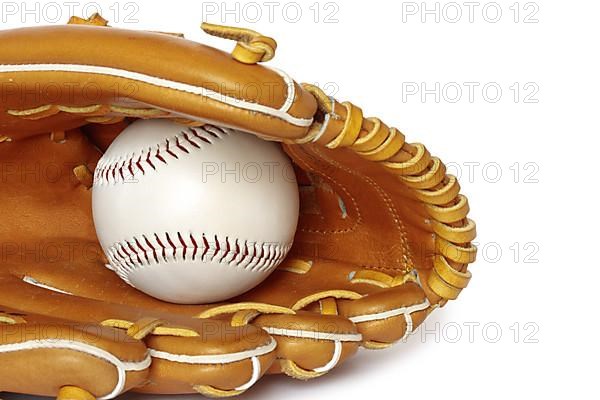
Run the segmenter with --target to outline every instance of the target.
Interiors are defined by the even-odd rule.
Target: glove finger
[[[332,315],[318,315],[314,313],[297,312],[295,316],[265,315],[259,316],[253,323],[270,333],[278,342],[278,361],[271,369],[270,373],[283,373],[297,379],[306,380],[319,377],[329,372],[355,354],[360,344],[361,336],[351,322],[345,318]]]
[[[279,362],[270,372],[283,372],[298,379],[309,379],[323,375],[355,353],[359,345],[371,349],[384,348],[410,335],[432,309],[414,274],[405,275],[401,278],[381,279],[383,274],[372,276],[372,272],[354,265],[318,259],[309,261],[289,258],[268,279],[264,284],[233,300],[231,304],[216,305],[203,312],[201,316],[226,316],[234,326],[251,323],[264,329],[277,339]]]
[[[81,297],[68,292],[70,287],[54,287],[29,279],[24,281],[19,277],[5,275],[0,278],[0,307],[18,311],[24,315],[35,314],[51,319],[60,311],[60,318],[95,327],[100,326],[110,329],[119,336],[125,333],[128,339],[142,340],[146,345],[153,364],[149,368],[147,381],[142,387],[135,387],[136,391],[151,393],[203,393],[215,396],[227,396],[239,394],[251,387],[271,366],[275,358],[276,343],[266,332],[253,326],[233,327],[229,324],[215,319],[202,320],[159,312],[151,309],[131,308],[124,305],[107,303]],[[22,385],[17,392],[28,393],[27,385]],[[122,340],[122,346],[128,346],[128,340]],[[33,340],[45,338],[34,334]]]
[[[351,264],[319,259],[313,260],[305,260],[289,258],[274,275],[273,289],[267,294],[261,287],[251,294],[261,297],[269,296],[267,301],[277,301],[275,298],[284,296],[293,289],[294,297],[286,299],[292,309],[309,311],[320,314],[327,313],[343,316],[356,325],[356,329],[362,335],[361,346],[370,349],[378,349],[388,347],[398,341],[405,340],[424,320],[435,307],[430,304],[416,274],[412,272],[393,276],[381,272],[369,270]],[[300,264],[309,265],[309,269],[289,268]]]
[[[322,315],[312,312],[295,311],[289,308],[272,303],[249,301],[211,306],[197,316],[201,318],[209,318],[220,317],[228,321],[234,326],[245,326],[249,324],[259,327],[270,334],[276,339],[278,344],[277,355],[278,362],[270,369],[269,373],[284,373],[295,378],[306,380],[322,376],[356,353],[362,337],[357,331],[355,325],[345,317],[334,315]],[[263,300],[259,296],[254,300]]]
[[[355,353],[362,339],[353,323],[343,316],[327,315],[318,315],[314,313],[298,313],[288,308],[289,314],[267,314],[254,316],[245,320],[246,315],[235,315],[241,308],[225,308],[222,315],[217,305],[180,305],[163,302],[146,295],[123,282],[116,274],[104,267],[101,250],[96,243],[91,243],[86,246],[86,256],[77,258],[75,263],[66,262],[59,267],[50,268],[42,265],[26,266],[19,264],[9,267],[11,272],[32,284],[70,293],[79,297],[96,300],[117,305],[129,306],[168,314],[171,320],[176,315],[192,318],[199,317],[203,319],[222,318],[224,325],[246,326],[250,324],[263,329],[277,340],[277,357],[279,361],[270,369],[271,373],[285,372],[298,378],[307,379],[323,375]],[[256,288],[256,292],[279,293],[284,297],[288,288],[285,283],[288,272],[283,272],[282,281],[270,279],[264,284],[264,289]],[[247,297],[254,302],[243,310],[264,309],[265,304],[254,303],[270,300],[261,295]],[[271,305],[291,307],[295,301],[292,296],[289,303],[271,301]],[[281,307],[274,312],[282,312]],[[70,257],[79,257],[72,253]]]
[[[218,307],[228,305],[179,305],[163,302],[146,295],[126,284],[115,274],[98,263],[87,263],[82,261],[74,264],[66,264],[60,268],[24,268],[20,265],[12,267],[13,273],[31,283],[61,291],[66,291],[79,297],[146,309],[168,314],[172,320],[175,315],[192,318],[210,319],[221,318],[224,325],[244,326],[249,324],[262,328],[277,340],[277,357],[280,361],[269,372],[281,372],[280,365],[282,361],[296,364],[306,371],[306,376],[314,377],[322,375],[355,353],[361,338],[353,324],[342,316],[318,316],[313,313],[296,313],[290,309],[273,308],[275,312],[287,311],[291,314],[268,314],[256,316],[244,315],[235,315],[242,308],[225,308],[222,315]],[[260,296],[256,296],[255,301],[246,307],[241,307],[246,311],[257,309],[263,310],[265,305],[257,303],[264,299]],[[278,288],[273,288],[274,292],[279,292]],[[95,245],[90,244],[90,249]]]
[[[65,395],[68,390],[81,396],[88,394],[96,398],[112,398],[123,392],[145,383],[148,377],[151,361],[146,347],[142,341],[128,337],[125,333],[95,325],[88,325],[26,313],[0,306],[0,387],[6,391],[24,393],[45,396]],[[44,371],[53,371],[50,375]]]

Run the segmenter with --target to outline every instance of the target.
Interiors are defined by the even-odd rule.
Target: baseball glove
[[[446,174],[445,165],[421,144],[409,144],[402,133],[376,118],[365,118],[360,108],[349,102],[339,103],[314,86],[297,84],[287,74],[258,65],[273,58],[277,42],[253,31],[205,24],[202,28],[209,34],[238,41],[231,55],[173,34],[112,29],[97,14],[87,20],[73,17],[68,25],[1,31],[0,36],[0,169],[2,178],[0,194],[0,391],[52,396],[64,399],[111,399],[126,391],[166,394],[200,393],[214,397],[234,396],[247,390],[265,374],[283,373],[304,380],[322,376],[354,354],[358,348],[383,349],[407,337],[434,309],[457,297],[472,277],[466,267],[475,260],[475,224],[467,218],[469,207],[455,177]],[[132,120],[165,117],[186,126],[208,125],[235,129],[280,143],[294,163],[300,190],[301,215],[293,249],[281,266],[261,286],[224,304],[176,305],[156,300],[129,286],[107,269],[91,218],[91,193],[97,161],[111,142]]]

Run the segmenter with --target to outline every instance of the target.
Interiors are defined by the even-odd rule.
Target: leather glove
[[[167,394],[200,393],[214,397],[234,396],[247,390],[265,374],[283,373],[304,380],[321,376],[352,356],[359,348],[382,349],[408,337],[433,310],[456,298],[472,277],[466,266],[475,260],[475,224],[467,218],[469,207],[455,177],[446,174],[445,165],[421,144],[406,142],[404,134],[376,118],[366,118],[358,106],[330,98],[315,86],[298,84],[286,74],[260,65],[274,57],[276,41],[252,31],[204,24],[205,32],[238,42],[230,54],[184,39],[181,35],[115,29],[98,15],[86,20],[73,17],[68,25],[0,31],[0,154],[2,178],[0,194],[0,390],[68,399],[111,399],[126,391]],[[159,301],[132,288],[105,267],[106,259],[99,246],[91,216],[91,192],[96,164],[112,140],[132,121],[137,119],[166,118],[187,126],[213,125],[231,128],[280,143],[295,165],[300,192],[301,214],[293,248],[287,258],[267,280],[248,293],[219,304],[179,305]]]

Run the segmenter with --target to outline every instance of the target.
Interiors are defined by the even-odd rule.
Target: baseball
[[[283,261],[291,247],[296,229],[299,210],[298,188],[290,161],[278,144],[261,140],[253,135],[229,129],[210,126],[191,128],[165,120],[140,120],[131,124],[117,137],[100,160],[94,174],[93,197],[93,217],[99,241],[109,261],[109,267],[130,285],[156,298],[174,303],[191,304],[221,301],[246,292],[260,283]]]

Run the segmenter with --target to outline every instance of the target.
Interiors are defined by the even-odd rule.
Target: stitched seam
[[[404,256],[404,260],[395,260],[398,262],[402,263],[407,270],[413,269],[410,265],[414,265],[412,253],[408,245],[408,236],[404,224],[400,218],[394,206],[390,196],[371,178],[348,168],[333,160],[324,155],[317,147],[314,150],[320,158],[327,161],[331,165],[348,173],[364,180],[368,184],[376,190],[386,205],[396,227],[400,232],[400,237]],[[389,269],[375,266],[369,266],[369,268],[381,270],[387,270]],[[351,198],[358,212],[358,206],[355,200],[351,196]],[[359,212],[358,217],[358,224],[362,223]],[[338,186],[343,187],[334,181]]]
[[[260,357],[271,353],[276,350],[277,345],[275,339],[271,338],[269,342],[263,345],[257,346],[251,349],[231,353],[215,354],[201,354],[197,355],[185,354],[181,354],[150,348],[149,349],[149,354],[154,358],[163,359],[179,363],[193,365],[219,365],[236,363],[249,360],[254,357]],[[191,360],[206,359],[215,358],[220,357],[221,361],[209,362],[194,362]],[[240,355],[240,358],[225,361],[221,359],[239,355]],[[174,359],[180,359],[179,361]]]
[[[355,199],[348,191],[348,190],[335,179],[324,172],[328,168],[321,168],[317,170],[311,166],[308,162],[304,161],[303,156],[310,156],[314,162],[323,165],[325,160],[316,159],[311,153],[304,153],[304,155],[293,158],[297,164],[303,163],[304,170],[308,170],[317,174],[324,175],[351,200],[352,204],[357,216],[355,221],[352,226],[344,229],[328,230],[311,229],[303,228],[299,228],[300,232],[326,234],[343,234],[353,232],[362,222],[362,215]],[[293,151],[291,147],[287,148]],[[332,165],[331,161],[327,160]]]
[[[215,262],[256,272],[262,272],[270,270],[282,262],[291,247],[291,243],[283,245],[276,243],[260,243],[226,237],[220,239],[217,235],[195,234],[184,235],[179,232],[172,234],[166,232],[160,235],[156,233],[134,237],[130,239],[115,243],[107,249],[107,255],[111,264],[123,279],[127,280],[127,275],[137,269],[157,265],[161,263],[180,262],[193,262],[197,261],[208,262]]]
[[[355,331],[348,331],[332,332],[315,330],[313,331],[306,329],[294,329],[280,328],[276,326],[261,326],[262,329],[270,329],[268,328],[279,329],[294,332],[298,332],[302,331],[319,334],[330,335],[334,336],[337,335],[355,335],[360,334]],[[313,340],[320,341],[331,341],[335,339],[315,339]]]
[[[50,345],[36,348],[26,348],[5,352],[1,348],[2,346],[17,345],[25,344],[29,341],[22,341],[24,342],[6,343],[0,347],[0,353],[8,353],[28,351],[45,350],[67,350],[86,355],[93,358],[100,360],[109,364],[114,367],[119,367],[110,361],[93,354],[85,351],[64,346],[54,346]],[[129,364],[140,364],[146,361],[149,354],[148,352],[145,358],[141,359],[122,359],[106,350],[82,341],[70,340],[72,342],[91,346],[107,353],[111,354],[122,363]],[[40,339],[39,342],[43,342],[46,341],[51,342],[57,339]]]
[[[313,118],[303,118],[292,115],[289,111],[293,106],[297,94],[295,81],[287,74],[279,70],[274,70],[282,79],[287,87],[286,97],[282,105],[276,108],[262,104],[257,101],[247,100],[231,97],[223,93],[215,92],[203,86],[195,86],[182,82],[174,81],[140,73],[101,66],[66,64],[8,64],[0,66],[0,73],[6,73],[19,72],[19,73],[56,71],[67,72],[78,72],[123,78],[161,88],[195,95],[218,102],[227,106],[254,114],[258,113],[270,119],[278,119],[298,127],[308,127],[314,122]],[[277,115],[279,111],[285,115]],[[119,71],[123,73],[108,73]]]
[[[431,305],[427,299],[426,299],[416,303],[402,306],[389,311],[392,311],[402,309],[407,310],[394,316],[381,319],[376,319],[372,321],[367,321],[370,322],[388,320],[392,318],[397,318],[403,316],[407,316],[407,315],[411,316],[416,313],[424,311],[426,310],[416,310],[410,311],[410,309],[414,307],[421,306]],[[372,313],[368,314],[347,315],[346,317],[351,320],[355,318],[369,317],[373,315],[377,315],[379,313]]]
[[[102,186],[130,182],[143,176],[150,171],[156,171],[160,165],[165,165],[189,154],[194,150],[202,150],[204,146],[210,145],[216,140],[222,140],[229,132],[214,126],[205,126],[200,128],[194,127],[186,128],[176,135],[168,138],[154,146],[150,146],[128,155],[105,159],[101,159],[94,172],[94,186]]]
[[[26,351],[31,351],[47,349],[52,350],[66,350],[75,352],[89,356],[102,361],[114,367],[117,371],[117,381],[114,389],[106,395],[98,398],[102,400],[113,399],[123,392],[125,388],[128,372],[147,370],[150,366],[152,361],[149,352],[146,352],[146,359],[139,361],[124,361],[112,353],[99,347],[79,341],[65,339],[63,343],[68,342],[97,350],[101,355],[90,352],[84,349],[75,348],[64,344],[60,344],[52,340],[45,339],[47,345],[39,341],[27,341],[16,344],[7,344],[0,346],[0,353],[6,353]],[[28,348],[16,349],[12,351],[6,351],[6,348],[12,346],[18,347],[19,345],[24,346],[30,342],[33,342],[39,345]],[[144,365],[143,369],[127,367],[126,364],[131,364]]]

